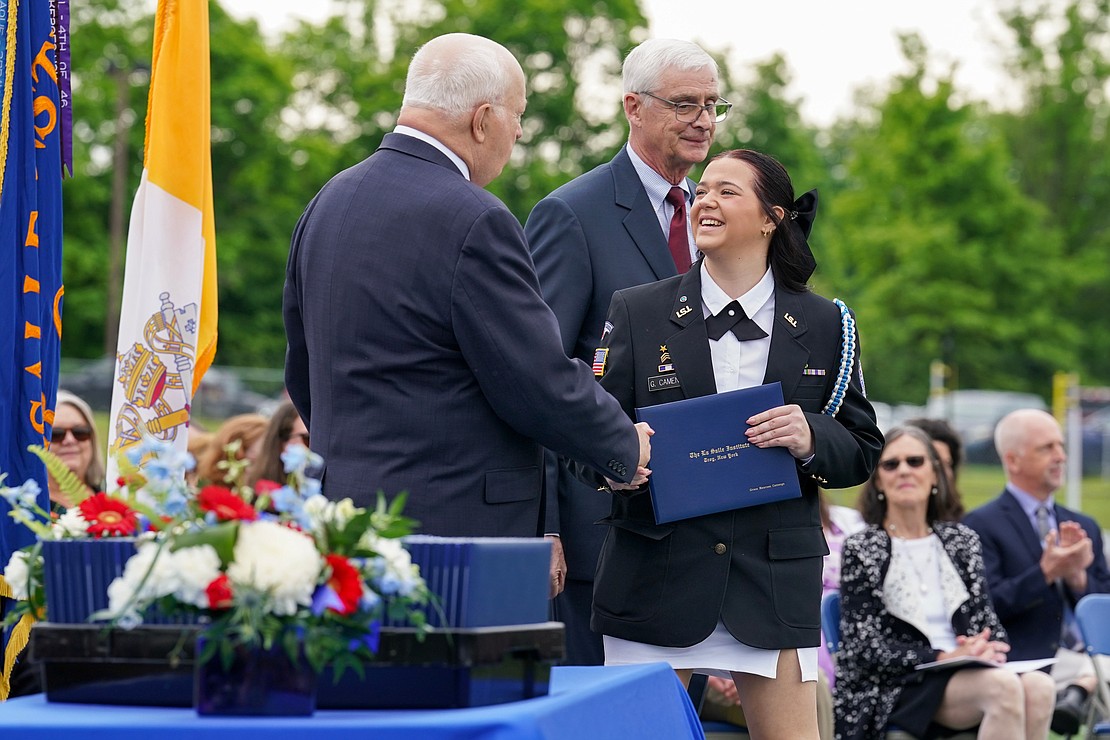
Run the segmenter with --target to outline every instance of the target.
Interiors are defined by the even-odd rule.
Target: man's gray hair
[[[650,39],[633,48],[624,60],[622,74],[624,93],[650,92],[656,90],[663,74],[669,70],[684,72],[710,68],[719,80],[719,70],[716,62],[710,55],[697,45],[687,41],[672,39]]]
[[[515,70],[510,62],[511,54],[494,42],[470,44],[453,54],[427,53],[428,45],[423,46],[415,53],[408,69],[402,106],[439,110],[451,115],[464,114],[485,103],[497,104],[502,102],[514,79]]]

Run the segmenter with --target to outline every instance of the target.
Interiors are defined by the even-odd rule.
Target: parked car
[[[930,398],[925,408],[927,417],[946,419],[961,437],[965,450],[965,459],[967,463],[996,465],[1000,463],[993,441],[994,427],[1001,418],[1013,411],[1024,408],[1047,410],[1047,404],[1039,395],[1021,392],[971,389],[952,391],[946,394]]]

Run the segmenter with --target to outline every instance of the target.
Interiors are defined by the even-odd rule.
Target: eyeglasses
[[[897,470],[903,461],[911,468],[921,468],[925,463],[927,459],[923,456],[908,456],[904,458],[892,458],[880,461],[879,464],[880,469],[887,472],[893,472]]]
[[[51,434],[51,442],[55,444],[59,444],[63,442],[68,434],[72,434],[73,438],[78,442],[84,442],[90,440],[92,433],[92,429],[87,426],[80,426],[71,428],[53,427]]]
[[[679,122],[694,123],[699,119],[703,111],[709,114],[710,119],[715,122],[724,121],[733,105],[727,101],[720,99],[714,103],[702,105],[685,102],[681,103],[675,102],[646,91],[642,91],[637,94],[649,96],[672,107]]]
[[[309,445],[309,433],[305,432],[303,433],[292,433],[285,439],[288,441],[298,441],[307,448]]]

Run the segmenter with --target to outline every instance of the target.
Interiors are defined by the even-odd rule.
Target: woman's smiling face
[[[770,238],[768,229],[774,227],[774,223],[764,210],[762,203],[755,191],[755,171],[746,163],[738,159],[724,158],[710,162],[695,190],[695,197],[691,212],[694,236],[698,249],[707,254],[727,249],[745,249],[752,245],[766,245]]]

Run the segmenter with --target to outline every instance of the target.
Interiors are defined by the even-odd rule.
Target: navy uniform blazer
[[[866,481],[878,459],[883,442],[873,411],[863,392],[858,356],[842,407],[835,418],[820,413],[834,386],[839,364],[842,328],[840,310],[834,303],[813,293],[797,293],[775,286],[776,312],[764,382],[781,381],[785,403],[800,405],[812,429],[816,457],[799,473],[803,497],[660,525],[655,524],[649,492],[613,495],[608,531],[595,579],[593,629],[606,635],[663,646],[687,647],[707,638],[720,620],[738,640],[757,648],[777,649],[818,645],[822,558],[829,552],[820,525],[818,485],[841,489]],[[639,407],[716,393],[710,349],[701,308],[700,260],[686,275],[617,292],[607,318],[613,327],[602,344],[610,347],[602,384],[631,415]],[[649,391],[648,377],[659,375],[660,353],[665,344],[680,385]],[[827,370],[825,375],[802,374],[805,367]]]
[[[409,494],[405,513],[419,521],[422,533],[460,536],[536,536],[542,523],[541,445],[559,450],[610,476],[630,480],[639,457],[635,431],[617,403],[598,387],[588,367],[566,357],[559,343],[557,320],[543,301],[519,222],[494,195],[468,181],[440,150],[413,137],[389,133],[373,156],[334,177],[308,205],[295,230],[287,267],[283,309],[288,341],[286,380],[290,395],[310,430],[314,450],[325,458],[324,490],[330,498],[352,497],[358,505],[372,504],[377,491]]]
[[[987,582],[996,611],[1009,634],[1011,643],[1010,661],[1053,657],[1058,650],[1064,611],[1064,597],[1072,607],[1083,594],[1071,594],[1069,589],[1046,583],[1040,564],[1043,549],[1037,533],[1015,497],[1005,489],[998,497],[968,513],[962,521],[978,533],[982,542]],[[1079,523],[1093,542],[1094,560],[1087,570],[1087,593],[1110,593],[1110,578],[1104,553],[1101,531],[1095,519],[1056,504],[1054,510],[1057,522],[1072,521]]]
[[[524,227],[543,294],[558,319],[563,348],[567,355],[591,363],[614,291],[676,275],[676,269],[655,210],[624,146],[613,159],[553,191],[535,206]],[[569,577],[578,580],[592,580],[606,529],[595,524],[608,513],[609,501],[573,475],[572,467],[548,455],[548,488],[558,492],[547,508],[547,531],[561,533]],[[691,193],[695,183],[688,180]]]

